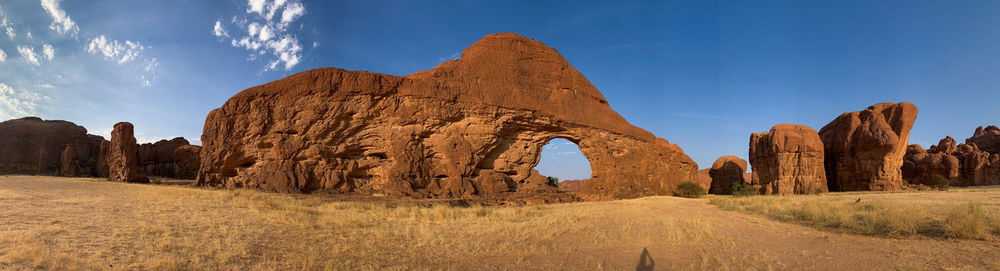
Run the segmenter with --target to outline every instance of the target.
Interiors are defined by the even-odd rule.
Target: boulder
[[[825,148],[825,166],[830,191],[852,191],[865,190],[892,191],[901,189],[903,184],[901,169],[908,144],[909,133],[916,118],[918,110],[912,103],[884,103],[873,105],[862,111],[844,113],[821,129],[819,135]]]
[[[751,184],[760,187],[760,194],[772,194],[783,195],[821,193],[827,191],[827,180],[824,171],[824,151],[823,144],[815,130],[807,126],[788,124],[780,124],[771,128],[769,132],[751,134],[749,156],[752,169],[752,177]]]
[[[542,146],[554,138],[564,138],[576,143],[591,163],[592,177],[582,188],[584,192],[623,198],[671,194],[678,183],[696,179],[697,165],[678,146],[630,124],[611,109],[603,95],[555,50],[537,41],[513,33],[488,35],[463,51],[462,58],[441,63],[433,69],[403,76],[329,68],[314,69],[241,91],[207,116],[202,138],[201,166],[197,178],[199,185],[244,187],[283,192],[310,192],[319,190],[342,193],[421,197],[457,197],[518,191],[555,191],[538,187],[532,169],[538,162]],[[511,184],[505,192],[502,183]]]
[[[107,155],[108,159],[107,163],[109,168],[109,178],[111,181],[124,182],[148,183],[149,181],[139,164],[136,141],[133,130],[133,124],[126,122],[120,122],[115,124],[112,132]]]
[[[198,169],[200,165],[200,154],[201,146],[186,145],[177,148],[174,150],[173,157],[175,159],[174,170],[175,178],[193,180],[197,177]]]
[[[45,120],[35,117],[27,117],[0,122],[0,174],[62,175],[69,176],[89,176],[93,174],[98,163],[98,155],[100,143],[104,139],[99,136],[87,134],[87,130],[83,127],[67,121],[57,120]]]
[[[744,182],[743,176],[747,169],[747,162],[739,157],[733,156],[722,156],[715,161],[709,172],[711,179],[711,184],[708,190],[710,194],[725,195],[732,194],[732,187],[733,183]]]
[[[957,150],[956,142],[951,136],[947,136],[943,139],[936,145],[932,145],[928,151],[932,153],[941,153],[949,155],[953,153]]]
[[[991,125],[984,128],[980,126],[975,130],[974,135],[966,140],[966,144],[974,144],[981,150],[993,154],[1000,154],[1000,128]]]
[[[980,186],[985,185],[1000,185],[1000,155],[980,150],[976,144],[962,144],[957,147],[957,151],[953,155],[960,161],[960,178],[968,185]]]

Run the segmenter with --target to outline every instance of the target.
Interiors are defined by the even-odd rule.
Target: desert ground
[[[660,196],[626,200],[509,207],[432,205],[401,202],[340,202],[313,195],[286,195],[243,190],[221,190],[198,188],[172,182],[150,185],[107,182],[100,179],[23,176],[0,176],[0,270],[243,270],[250,269],[343,270],[482,269],[495,270],[853,270],[1000,270],[1000,241],[997,232],[959,237],[933,232],[859,232],[859,228],[816,225],[807,219],[788,218],[781,210],[820,205],[840,210],[883,208],[900,211],[904,217],[915,211],[919,218],[947,226],[950,213],[974,204],[992,220],[1000,213],[1000,187],[893,193],[831,193],[783,197],[763,196],[740,198],[717,196],[695,199]]]

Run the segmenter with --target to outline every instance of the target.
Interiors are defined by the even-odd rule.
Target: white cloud
[[[45,44],[44,43],[42,52],[44,56],[47,60],[51,60],[54,58],[55,52],[54,48],[49,44]]]
[[[26,33],[27,38],[29,39],[33,39],[33,36],[31,32],[30,31]]]
[[[319,42],[313,42],[312,47],[314,48],[318,48],[320,44]]]
[[[6,54],[1,48],[0,51],[0,63],[5,62],[6,60],[7,55]]]
[[[40,63],[37,56],[32,48],[28,46],[18,46],[18,51],[20,55],[27,63],[36,65],[40,65]]]
[[[256,13],[259,15],[263,15],[264,8],[266,3],[267,3],[267,0],[249,0],[248,3],[249,6],[247,10],[247,13]]]
[[[446,57],[442,57],[438,59],[443,62],[458,59],[460,56],[461,52],[456,52]]]
[[[11,87],[3,83],[0,83],[0,119],[10,119],[20,117],[35,115],[39,102],[49,98],[33,92],[27,91],[18,91]]]
[[[159,65],[157,58],[146,58],[143,53],[148,47],[136,41],[127,40],[123,41],[108,39],[104,34],[91,40],[85,50],[89,53],[96,55],[103,55],[107,60],[115,62],[120,65],[136,62],[141,62],[141,67],[144,74],[139,78],[142,86],[147,87],[151,86],[151,82],[155,80],[155,75],[156,69]]]
[[[60,0],[41,0],[42,7],[53,17],[53,21],[49,28],[57,32],[62,35],[68,34],[72,36],[76,36],[79,30],[79,28],[66,12],[59,7]]]
[[[86,49],[86,51],[92,54],[100,53],[110,60],[116,61],[118,64],[122,64],[138,58],[142,53],[145,48],[141,43],[128,40],[123,42],[116,40],[108,40],[104,34],[91,40]]]
[[[47,83],[45,84],[40,85],[37,87],[49,89],[53,89],[55,87],[52,85]]]
[[[5,32],[8,37],[12,40],[16,37],[15,31],[13,27],[11,26],[6,17],[0,19],[0,28],[2,28]]]
[[[232,33],[233,37],[230,41],[231,46],[248,50],[250,60],[255,60],[260,57],[270,54],[265,70],[275,70],[281,67],[288,71],[301,61],[303,47],[295,34],[289,31],[288,26],[306,14],[305,6],[298,0],[248,0],[247,16],[242,18],[233,17],[231,21],[232,25],[240,29],[245,29],[245,36],[238,33]],[[213,35],[220,37],[230,37],[221,21],[216,21],[213,30]],[[275,21],[274,14],[281,14],[280,18]],[[318,47],[319,43],[313,43],[313,48]]]
[[[226,38],[230,37],[228,33],[223,27],[221,21],[216,21],[213,31],[213,35],[219,37],[226,37]]]
[[[298,2],[293,2],[286,7],[282,13],[282,17],[280,22],[283,27],[281,28],[287,27],[290,23],[294,21],[300,17],[305,14],[305,9],[304,5]]]

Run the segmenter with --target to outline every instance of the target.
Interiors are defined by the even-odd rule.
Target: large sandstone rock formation
[[[935,175],[951,180],[959,178],[960,172],[960,161],[950,153],[940,152],[938,148],[932,147],[930,152],[924,150],[920,145],[915,144],[909,146],[904,157],[904,162],[901,170],[903,178],[912,184],[921,184],[931,186],[938,185],[934,179]],[[955,148],[954,143],[950,147]]]
[[[531,172],[538,162],[541,147],[553,138],[565,138],[577,144],[591,163],[592,177],[583,187],[583,191],[622,198],[670,194],[678,183],[695,179],[697,166],[678,146],[630,124],[612,110],[600,92],[554,50],[537,41],[514,34],[493,34],[482,39],[463,51],[461,59],[445,62],[432,69],[401,77],[375,73],[328,68],[310,70],[240,92],[207,116],[202,138],[201,168],[198,175],[199,184],[257,188],[272,191],[295,192],[329,191],[333,192],[423,197],[459,197],[522,191],[544,191],[544,177]]]
[[[136,141],[133,130],[133,124],[126,122],[120,122],[115,124],[112,132],[108,150],[107,161],[109,168],[110,181],[127,182],[148,183],[149,181],[139,164]]]
[[[715,161],[709,172],[711,179],[711,184],[709,190],[709,194],[726,195],[732,194],[732,187],[733,183],[744,182],[744,174],[747,169],[747,162],[739,157],[733,156],[722,156]]]
[[[185,178],[194,179],[195,173],[191,175],[191,156],[185,157],[189,161],[180,161],[180,157],[176,157],[176,150],[185,146],[191,146],[189,142],[181,136],[170,140],[160,140],[154,143],[145,143],[138,146],[138,155],[141,166],[146,174],[152,176],[172,177],[179,178],[177,170],[179,166],[188,171],[180,173],[180,175],[186,175]],[[188,148],[187,150],[182,152],[181,155],[189,155],[186,151],[190,151],[195,149]],[[193,172],[197,171],[196,165]],[[189,163],[185,165],[181,165],[181,163]]]
[[[45,120],[35,117],[27,117],[0,122],[0,174],[28,174],[78,176],[89,176],[94,174],[98,160],[97,153],[104,138],[94,135],[89,135],[84,127],[76,125],[70,122],[57,120]]]
[[[1000,155],[980,150],[976,143],[955,145],[956,141],[949,136],[925,151],[918,145],[911,145],[907,150],[902,168],[903,178],[913,184],[936,185],[934,178],[938,175],[949,180],[951,185],[1000,185]],[[981,126],[977,131],[976,135],[983,135]]]
[[[975,130],[974,135],[966,140],[966,144],[974,144],[981,150],[993,154],[1000,154],[1000,128],[991,125],[984,128],[980,126]]]
[[[174,150],[173,157],[175,159],[174,168],[174,173],[176,178],[194,180],[197,176],[198,170],[200,166],[200,154],[201,146],[186,145],[177,148]]]
[[[827,181],[824,170],[824,146],[815,130],[807,126],[788,124],[780,124],[771,128],[770,132],[758,133],[753,133],[750,138],[749,156],[752,169],[752,185],[759,186],[761,194],[774,194],[783,195],[827,192]]]
[[[918,110],[912,103],[884,103],[873,105],[862,111],[844,113],[821,129],[819,134],[825,148],[825,163],[829,189],[835,191],[880,190],[889,191],[901,189],[903,184],[901,169],[908,142],[909,133],[916,118]]]

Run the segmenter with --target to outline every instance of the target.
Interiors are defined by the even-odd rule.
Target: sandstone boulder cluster
[[[903,176],[909,183],[936,186],[945,181],[950,185],[968,186],[991,185],[1000,185],[1000,153],[987,151],[987,150],[1000,151],[997,147],[1000,143],[1000,129],[994,126],[989,126],[985,129],[978,127],[973,136],[967,139],[965,144],[956,145],[956,140],[948,136],[926,150],[916,144],[910,145],[907,150],[902,168]],[[985,150],[980,148],[980,144],[986,146]]]
[[[144,182],[146,174],[158,176],[194,179],[200,157],[200,147],[190,145],[182,138],[149,144],[136,145],[131,123],[116,123],[110,142],[100,136],[88,134],[85,128],[66,121],[45,120],[35,117],[27,117],[0,122],[0,174],[53,175],[75,177],[106,177],[119,181]],[[167,146],[161,142],[170,142]]]
[[[807,126],[787,124],[780,124],[771,128],[769,132],[752,134],[750,138],[750,162],[753,168],[751,184],[760,188],[760,194],[773,194],[782,195],[820,193],[827,191],[827,181],[824,169],[824,150],[823,143],[815,130]]]
[[[678,183],[696,179],[697,165],[678,146],[630,124],[610,108],[607,101],[596,88],[555,50],[537,41],[514,34],[505,33],[486,36],[463,51],[461,58],[443,63],[433,69],[403,76],[328,68],[310,70],[240,92],[208,115],[202,137],[201,164],[197,179],[201,185],[256,188],[269,191],[342,193],[421,197],[458,197],[494,195],[507,193],[556,191],[554,187],[544,185],[545,177],[532,170],[538,162],[541,147],[552,138],[564,138],[576,143],[591,163],[593,175],[581,188],[582,192],[623,198],[670,194]]]
[[[751,184],[759,188],[762,194],[776,194],[780,195],[818,193],[829,191],[847,191],[870,190],[892,191],[901,189],[904,184],[902,174],[903,158],[907,151],[909,132],[916,118],[917,108],[911,103],[884,103],[873,105],[862,111],[844,113],[825,126],[818,132],[806,126],[786,124],[775,125],[768,133],[751,134],[749,155],[753,173]]]

